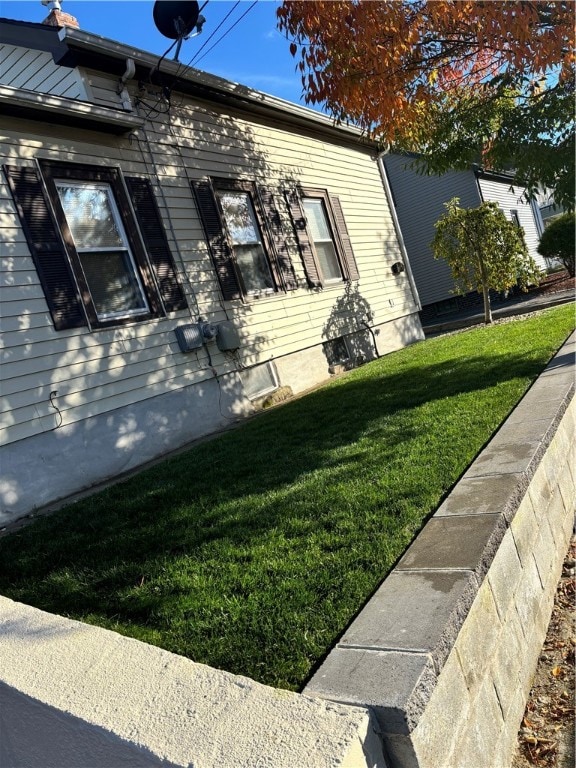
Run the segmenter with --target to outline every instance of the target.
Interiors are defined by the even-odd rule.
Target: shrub
[[[575,277],[575,242],[576,214],[573,212],[567,212],[556,219],[544,230],[538,246],[538,252],[548,261],[558,261],[565,267],[571,277]]]

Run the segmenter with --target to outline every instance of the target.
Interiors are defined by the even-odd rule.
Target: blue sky
[[[274,0],[258,0],[252,8],[253,0],[210,0],[201,12],[207,18],[202,34],[183,42],[179,59],[184,65],[199,57],[192,65],[211,73],[297,103],[302,103],[300,77],[295,70],[295,61],[289,53],[289,43],[277,30],[275,13],[279,3]],[[76,17],[82,30],[93,33],[161,55],[165,52],[172,42],[157,31],[153,21],[153,0],[62,0],[62,10]],[[0,0],[0,16],[17,20],[41,22],[49,12],[39,0]],[[173,52],[167,56],[172,59]]]

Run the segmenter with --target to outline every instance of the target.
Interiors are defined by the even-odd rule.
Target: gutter
[[[372,151],[376,150],[376,143],[366,138],[362,130],[354,126],[336,125],[331,117],[313,110],[190,67],[183,68],[179,62],[163,60],[161,74],[174,78],[176,90],[208,101],[222,104],[280,121],[284,123],[319,131],[334,138],[360,145]],[[159,56],[71,27],[64,27],[58,30],[58,37],[67,52],[54,63],[69,67],[88,66],[121,77],[126,68],[126,62],[131,58],[135,63],[135,77],[147,81],[158,64]]]
[[[421,303],[411,267],[397,214],[392,192],[383,159],[384,156],[389,153],[389,150],[383,150],[378,153],[376,157],[383,185],[393,221],[395,231],[399,244],[406,271],[413,295],[419,312],[422,308]]]

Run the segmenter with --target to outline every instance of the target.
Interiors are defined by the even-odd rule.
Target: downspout
[[[133,78],[136,70],[134,59],[130,58],[126,58],[126,69],[118,84],[117,91],[122,102],[122,106],[125,111],[132,112],[133,108],[128,90],[127,90],[126,85],[127,81]]]
[[[530,204],[533,216],[535,221],[538,237],[541,238],[544,231],[544,225],[540,208],[538,202],[536,198],[530,198]]]
[[[422,310],[422,307],[411,268],[404,240],[402,234],[391,189],[383,160],[384,155],[388,154],[388,150],[383,150],[376,155],[377,162],[386,196],[391,214],[396,235],[399,244],[402,257],[413,295],[418,311]]]

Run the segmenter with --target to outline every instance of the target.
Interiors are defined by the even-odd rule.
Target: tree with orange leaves
[[[518,179],[533,193],[540,184],[554,188],[557,202],[574,206],[574,83],[575,67],[573,2],[450,0],[285,0],[277,11],[279,27],[291,40],[291,53],[297,57],[307,103],[323,105],[337,120],[355,123],[386,148],[418,152],[425,171],[437,172],[479,164],[494,170],[515,169]]]

